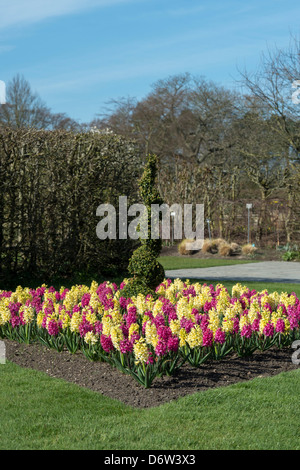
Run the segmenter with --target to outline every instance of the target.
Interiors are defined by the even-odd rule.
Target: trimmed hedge
[[[75,272],[89,272],[107,275],[126,272],[128,260],[137,244],[131,240],[100,240],[96,234],[96,227],[99,219],[96,215],[97,207],[103,203],[112,203],[118,212],[118,199],[120,195],[127,195],[129,205],[139,199],[137,181],[142,171],[141,160],[138,149],[135,143],[117,135],[90,133],[75,134],[67,131],[49,131],[30,129],[15,130],[0,128],[0,269],[2,273],[15,275],[24,272],[42,275],[47,279],[56,275],[67,275]]]

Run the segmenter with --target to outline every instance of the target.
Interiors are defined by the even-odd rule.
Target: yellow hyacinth
[[[220,316],[218,310],[213,308],[209,312],[209,329],[215,333],[217,329],[221,326],[220,323]]]
[[[170,327],[172,334],[177,335],[175,336],[179,336],[180,329],[181,329],[180,325],[180,321],[178,320],[171,320],[170,323]]]
[[[149,357],[149,353],[145,339],[141,337],[138,341],[135,342],[133,348],[135,359],[135,363],[137,364],[142,363],[146,363]]]
[[[184,347],[186,345],[187,339],[187,333],[185,329],[183,328],[181,328],[179,332],[179,338],[180,342],[179,343],[180,347]]]
[[[192,349],[196,347],[201,346],[202,342],[202,338],[203,336],[202,331],[199,325],[195,325],[195,327],[191,329],[187,336],[186,341]]]
[[[145,332],[145,338],[147,343],[151,345],[155,348],[158,342],[157,330],[155,324],[150,324],[152,323],[148,321],[146,325]]]
[[[112,326],[110,332],[112,342],[115,348],[115,349],[120,350],[120,341],[124,339],[124,336],[122,331],[120,327],[118,326]]]
[[[37,325],[40,329],[41,328],[44,317],[44,312],[41,310],[37,315]]]
[[[92,345],[96,344],[98,341],[99,337],[92,332],[90,331],[91,332],[87,332],[84,337],[84,340],[87,344]]]
[[[9,321],[11,318],[11,313],[8,307],[2,306],[0,308],[0,326],[2,326],[9,322]]]
[[[32,323],[34,319],[35,315],[34,310],[33,308],[29,306],[25,306],[23,309],[23,318],[26,324]]]
[[[162,309],[163,303],[161,300],[157,300],[154,305],[152,312],[154,317],[157,316],[157,315],[162,313]]]
[[[107,314],[103,316],[102,321],[103,328],[102,330],[102,334],[109,337],[111,329],[114,325],[113,320]]]
[[[70,330],[73,332],[79,332],[79,326],[82,320],[82,316],[80,312],[74,312],[71,319],[70,324]]]
[[[129,341],[134,333],[139,333],[139,325],[136,323],[132,323],[129,328],[129,331],[128,335]]]

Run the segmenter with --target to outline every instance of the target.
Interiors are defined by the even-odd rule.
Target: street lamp
[[[250,203],[245,205],[247,206],[246,207],[248,211],[248,243],[250,243],[250,211],[252,208],[252,204]]]
[[[210,218],[206,219],[206,221],[208,225],[209,239],[210,241],[211,239],[211,234],[210,223],[210,219],[208,219]]]

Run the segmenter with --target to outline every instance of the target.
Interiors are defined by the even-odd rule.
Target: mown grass
[[[1,401],[0,416],[0,449],[20,450],[24,449],[43,450],[49,449],[126,450],[192,450],[215,449],[247,449],[254,450],[271,449],[300,450],[299,435],[300,405],[299,387],[300,369],[270,378],[257,378],[250,381],[229,386],[196,393],[155,408],[138,410],[94,392],[58,379],[54,379],[41,372],[25,369],[11,363],[0,365],[0,397]]]
[[[211,259],[189,258],[191,257],[186,258],[179,256],[161,256],[157,259],[163,266],[165,270],[185,269],[196,268],[204,268],[220,266],[224,266],[241,264],[245,264],[249,263],[258,262],[258,260],[250,259],[252,260],[222,259]]]

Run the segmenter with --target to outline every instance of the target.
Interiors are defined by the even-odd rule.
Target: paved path
[[[222,280],[245,281],[258,281],[271,282],[294,283],[300,283],[300,262],[265,261],[267,262],[262,262],[227,266],[223,266],[204,268],[197,268],[173,270],[166,270],[165,274],[167,278],[201,279],[222,281]]]

